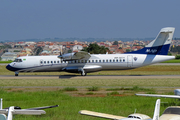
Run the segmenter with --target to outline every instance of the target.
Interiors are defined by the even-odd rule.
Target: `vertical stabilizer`
[[[142,49],[141,49],[137,51],[130,52],[130,53],[135,54],[144,54],[159,55],[167,55],[168,53],[169,48],[172,40],[175,29],[176,28],[170,27],[165,27],[167,28],[162,28],[159,33],[155,40],[154,40]]]
[[[160,108],[160,100],[159,98],[156,102],[154,113],[153,118],[152,120],[159,120]]]

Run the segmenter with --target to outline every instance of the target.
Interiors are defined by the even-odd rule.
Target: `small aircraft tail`
[[[154,112],[153,119],[151,120],[159,120],[160,108],[160,99],[157,99]]]
[[[176,28],[170,27],[165,27],[167,28],[162,28],[159,33],[155,40],[154,40],[142,49],[135,51],[130,52],[128,53],[137,54],[143,54],[158,55],[167,55],[168,53],[169,48],[172,40],[175,29]]]

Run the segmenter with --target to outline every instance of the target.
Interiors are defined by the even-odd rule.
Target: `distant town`
[[[89,46],[91,44],[95,44],[95,43],[100,46],[104,46],[108,48],[109,50],[108,54],[121,54],[126,52],[135,51],[141,49],[153,40],[144,41],[142,40],[138,40],[128,41],[124,42],[120,40],[116,41],[111,41],[99,42],[93,41],[95,42],[90,42],[84,41],[84,42],[76,40],[73,41],[67,42],[57,42],[43,41],[35,42],[31,41],[11,42],[1,42],[0,45],[0,60],[3,61],[7,61],[11,60],[12,61],[21,56],[35,56],[39,55],[40,56],[55,55],[59,55],[60,53],[65,54],[63,53],[68,53],[80,51],[84,48]],[[172,40],[172,43],[169,52],[169,54],[175,54],[175,55],[180,53],[180,40],[174,39],[176,40]]]

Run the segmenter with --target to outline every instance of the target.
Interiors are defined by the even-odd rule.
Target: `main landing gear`
[[[82,68],[81,72],[81,76],[86,76],[87,75],[86,70],[85,72]]]
[[[15,72],[15,76],[18,76],[19,72]]]

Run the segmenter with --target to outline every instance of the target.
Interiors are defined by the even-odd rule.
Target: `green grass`
[[[0,61],[0,63],[11,63],[13,61]]]
[[[108,79],[102,79],[98,78],[92,79],[88,79],[85,77],[81,79],[59,79],[59,77],[51,79],[51,78],[42,79],[41,77],[33,79],[32,77],[21,79],[23,78],[13,77],[10,79],[0,78],[0,83],[1,87],[0,90],[1,98],[3,98],[3,107],[15,106],[19,106],[22,108],[28,108],[44,106],[50,105],[54,105],[58,104],[60,106],[58,108],[46,109],[46,114],[41,116],[21,115],[15,115],[14,120],[103,120],[105,119],[85,116],[78,114],[78,111],[83,110],[88,110],[105,113],[123,116],[127,116],[132,113],[133,113],[136,108],[138,113],[148,114],[151,118],[153,115],[156,98],[135,96],[133,94],[137,92],[144,93],[150,93],[163,92],[163,94],[174,94],[169,92],[175,88],[165,88],[168,87],[180,87],[180,78],[146,78],[140,79],[133,76],[128,79],[122,79],[123,75],[174,75],[180,75],[180,66],[156,66],[148,66],[132,70],[116,71],[104,71],[88,74],[89,75],[122,75],[117,79],[110,78]],[[180,102],[174,100],[169,98],[161,98],[161,115],[165,108],[171,105],[180,105]],[[47,72],[43,73],[20,73],[20,75],[53,75],[57,76],[66,74],[70,73],[60,72]],[[14,75],[14,72],[11,72],[5,69],[5,66],[0,66],[0,75]],[[103,92],[110,92],[105,90],[108,88],[110,89],[112,95],[105,94],[104,96],[97,96]],[[15,86],[13,87],[22,86],[28,86],[33,88],[5,88],[8,86]],[[89,85],[91,89],[96,90],[96,88],[102,88],[97,91],[90,92],[86,89]],[[67,92],[79,86],[80,90],[74,92],[74,94],[70,94],[73,92]],[[64,91],[59,89],[58,86],[66,88]],[[44,87],[48,86],[52,86],[52,88],[41,88],[39,87]],[[151,87],[158,87],[152,90]],[[119,96],[116,91],[121,94]],[[165,90],[160,90],[164,87]],[[148,88],[143,88],[147,86]]]
[[[135,86],[131,87],[126,87],[114,88],[110,88],[105,90],[108,91],[113,91],[126,90],[140,91],[154,91],[154,89],[150,88],[152,89],[147,88],[143,88],[138,86]]]
[[[180,63],[180,59],[173,59],[175,60],[171,60],[162,62],[163,63]]]
[[[39,116],[23,115],[15,115],[15,116],[14,120],[25,120],[23,119],[30,120],[78,120],[102,120],[104,119],[87,116],[79,115],[78,111],[83,110],[89,110],[99,112],[112,114],[116,115],[127,116],[132,113],[134,113],[134,110],[137,109],[137,112],[140,113],[146,114],[152,117],[154,109],[155,102],[157,98],[146,97],[128,96],[122,96],[124,97],[117,96],[95,97],[76,97],[70,96],[62,92],[56,91],[42,92],[44,91],[34,92],[7,92],[3,90],[0,90],[1,97],[3,98],[3,107],[7,107],[15,105],[15,106],[19,106],[22,108],[28,108],[37,107],[41,106],[54,105],[58,104],[60,106],[56,108],[46,109],[46,114],[44,115]],[[165,101],[169,103],[167,104],[161,105],[161,114],[165,109],[166,107],[173,103],[172,99],[163,99],[162,97],[161,101]]]

